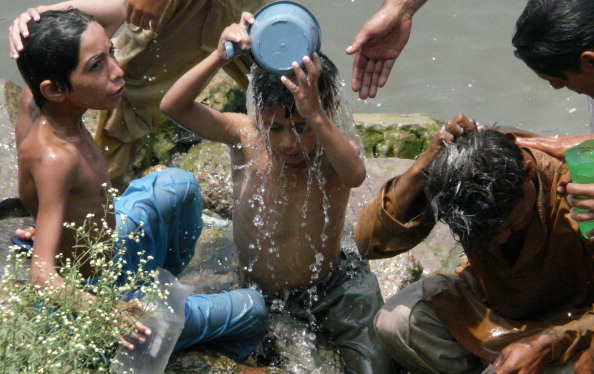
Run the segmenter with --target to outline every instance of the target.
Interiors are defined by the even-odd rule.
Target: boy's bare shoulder
[[[66,141],[56,137],[39,134],[39,129],[32,129],[17,147],[19,167],[23,168],[31,174],[43,174],[51,177],[62,178],[67,175],[75,173],[80,159],[78,154],[76,148]]]

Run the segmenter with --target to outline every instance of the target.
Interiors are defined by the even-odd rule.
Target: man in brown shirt
[[[454,274],[437,274],[418,281],[390,298],[376,317],[375,326],[380,340],[396,361],[414,373],[435,373],[481,372],[490,362],[498,373],[509,373],[527,370],[542,372],[564,363],[572,373],[575,354],[588,347],[594,332],[592,269],[592,252],[594,245],[579,235],[576,222],[571,219],[566,199],[555,192],[558,182],[568,171],[563,161],[536,150],[516,147],[511,139],[493,130],[476,131],[475,121],[459,115],[445,125],[426,152],[403,175],[389,180],[363,210],[356,231],[356,239],[360,252],[369,259],[390,257],[411,249],[428,235],[437,219],[445,221],[464,248],[468,261],[457,268]]]

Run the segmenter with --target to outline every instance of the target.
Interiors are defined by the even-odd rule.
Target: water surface
[[[515,22],[525,5],[525,1],[511,0],[486,1],[470,0],[430,0],[413,18],[413,31],[408,45],[394,67],[386,87],[381,89],[376,99],[362,101],[352,92],[348,97],[354,112],[423,113],[441,119],[449,119],[459,112],[475,117],[482,123],[514,126],[548,135],[584,134],[588,132],[588,112],[585,97],[566,90],[552,90],[546,81],[540,79],[519,60],[514,57],[511,42]],[[352,57],[345,55],[344,50],[367,18],[383,3],[379,0],[300,0],[317,17],[322,29],[322,50],[334,60],[346,82],[350,87]],[[16,1],[3,0],[0,21],[0,78],[8,78],[22,85],[15,63],[8,57],[7,30],[11,20],[27,7],[52,2],[27,0]]]

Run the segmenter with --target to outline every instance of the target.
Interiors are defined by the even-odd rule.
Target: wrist
[[[411,17],[415,14],[418,9],[427,1],[425,0],[385,0],[383,7],[388,8],[394,9],[407,14]]]

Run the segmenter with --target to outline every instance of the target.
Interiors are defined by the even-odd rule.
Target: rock
[[[18,85],[8,80],[0,80],[0,218],[15,216],[24,216],[29,214],[20,202],[18,190],[18,177],[17,154],[15,140],[15,131],[14,126],[18,112],[18,105],[21,89]]]
[[[212,79],[204,91],[198,96],[197,101],[201,102],[221,112],[237,112],[246,113],[246,106],[245,102],[246,98],[245,93],[237,83],[222,70],[219,70]]]
[[[440,124],[435,120],[429,117],[418,114],[405,115],[385,114],[354,114],[354,118],[364,146],[365,156],[369,158],[384,157],[394,157],[414,159],[427,148],[429,143],[440,128]]]
[[[231,173],[231,163],[229,147],[226,144],[204,141],[193,146],[187,153],[180,156],[176,162],[180,168],[192,172],[200,183],[203,200],[203,208],[208,209],[226,218],[231,218],[232,214],[233,200]]]

